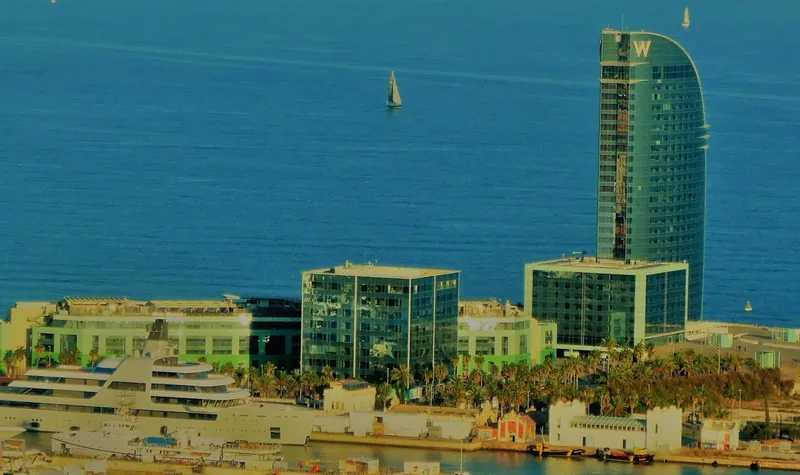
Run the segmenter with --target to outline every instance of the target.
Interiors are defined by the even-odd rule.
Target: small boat
[[[749,467],[751,471],[759,471],[760,469],[760,465],[758,461],[752,461]]]
[[[583,449],[579,448],[556,448],[552,447],[548,444],[537,443],[536,445],[532,445],[528,447],[528,452],[532,455],[540,457],[581,457],[583,454]]]
[[[388,95],[386,105],[390,108],[402,108],[402,100],[399,91],[395,75],[393,70],[390,75],[388,87]]]
[[[619,462],[645,465],[646,464],[652,464],[654,460],[655,454],[642,449],[636,449],[632,451],[618,450],[614,450],[607,448],[601,449],[597,449],[596,456],[599,459],[608,462]]]
[[[684,17],[682,25],[684,29],[688,29],[690,26],[690,20],[689,9],[687,6],[684,11]]]
[[[744,307],[745,312],[752,312],[752,306],[749,300],[746,302],[745,309]]]

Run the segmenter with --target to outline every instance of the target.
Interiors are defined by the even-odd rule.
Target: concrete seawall
[[[389,436],[379,436],[361,437],[348,434],[313,432],[310,437],[310,441],[315,442],[326,442],[348,444],[395,447],[415,448],[437,450],[474,452],[482,449],[482,442],[464,442],[457,440],[431,439],[419,439]]]
[[[715,462],[721,467],[729,467],[748,468],[753,461],[757,461],[761,469],[791,471],[800,471],[800,461],[788,460],[782,460],[759,458],[750,458],[737,455],[703,456],[671,454],[656,454],[655,463],[676,463],[702,465],[707,465],[711,466]]]

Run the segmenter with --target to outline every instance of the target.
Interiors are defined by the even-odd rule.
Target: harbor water
[[[617,463],[606,463],[587,457],[581,460],[551,459],[538,459],[526,453],[498,452],[483,451],[463,454],[464,471],[476,475],[524,475],[581,473],[585,475],[602,474],[631,474],[646,471],[648,475],[697,475],[706,474],[729,475],[752,473],[749,469],[686,465],[657,463],[648,467]],[[404,462],[417,462],[430,461],[439,462],[443,473],[454,473],[460,470],[462,460],[460,452],[444,452],[412,449],[314,443],[306,447],[283,446],[281,453],[292,468],[299,461],[319,461],[323,468],[337,468],[339,460],[358,457],[379,458],[382,467],[391,468],[398,471],[403,469]],[[31,448],[50,450],[49,434],[26,433],[23,437]],[[758,473],[769,474],[786,473],[764,470]]]

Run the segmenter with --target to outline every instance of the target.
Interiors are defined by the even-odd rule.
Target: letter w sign
[[[643,56],[646,58],[648,55],[651,44],[651,41],[634,41],[633,43],[637,57],[641,57]]]

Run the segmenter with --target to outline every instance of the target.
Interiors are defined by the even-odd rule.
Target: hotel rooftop
[[[362,264],[353,264],[346,260],[344,265],[328,268],[306,271],[305,274],[321,274],[338,275],[362,277],[385,278],[408,279],[413,279],[450,274],[461,272],[456,270],[436,269],[389,266],[379,266],[372,263]]]
[[[527,264],[526,267],[530,266],[540,270],[587,272],[603,272],[624,274],[627,273],[634,274],[640,271],[655,271],[659,273],[664,272],[683,270],[687,269],[688,264],[684,262],[656,262],[641,260],[621,260],[592,257],[575,256],[571,257],[561,256],[563,258],[531,263]]]

